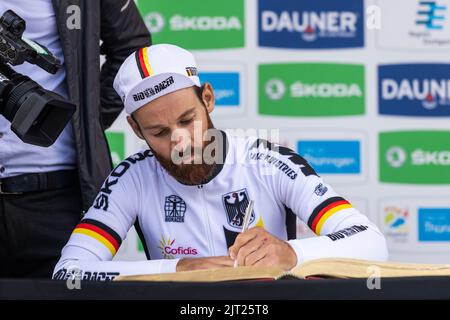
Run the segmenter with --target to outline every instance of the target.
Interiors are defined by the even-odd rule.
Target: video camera
[[[38,66],[51,74],[55,74],[61,66],[60,61],[45,47],[37,43],[22,37],[26,25],[25,21],[11,10],[7,10],[0,19],[0,112],[11,124],[12,131],[24,142],[44,147],[52,145],[70,120],[75,110],[75,105],[53,92],[46,90],[30,78],[14,71],[8,64],[15,65],[22,65],[25,61]]]

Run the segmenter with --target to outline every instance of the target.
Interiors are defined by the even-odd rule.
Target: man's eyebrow
[[[177,120],[179,120],[191,113],[195,111],[195,107],[192,108],[184,112],[179,116]],[[154,125],[152,126],[147,126],[143,128],[146,130],[150,130],[154,129],[165,128],[165,126],[163,125]]]
[[[179,120],[183,118],[189,114],[195,111],[196,108],[194,107],[186,111],[178,117],[178,121]]]

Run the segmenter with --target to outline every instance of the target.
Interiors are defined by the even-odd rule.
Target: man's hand
[[[277,238],[269,233],[264,228],[258,227],[254,227],[237,236],[234,244],[229,249],[230,258],[234,260],[237,259],[239,266],[269,266],[281,268],[285,270],[289,270],[297,264],[297,257],[295,252],[291,246],[286,242]]]
[[[233,266],[234,262],[229,256],[216,256],[218,257],[194,258],[184,258],[178,261],[176,268],[177,272],[183,271],[187,271],[207,269],[224,268]]]

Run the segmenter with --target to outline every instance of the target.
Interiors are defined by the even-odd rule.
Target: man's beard
[[[166,159],[161,155],[153,151],[154,155],[162,167],[172,176],[178,181],[184,184],[191,185],[198,185],[203,183],[208,180],[211,176],[216,165],[216,163],[211,163],[211,161],[205,161],[203,156],[203,152],[207,146],[208,146],[212,143],[216,143],[216,141],[213,140],[209,141],[203,141],[202,150],[194,150],[194,146],[191,146],[191,155],[193,155],[197,152],[201,152],[201,160],[202,160],[200,164],[192,163],[188,163],[176,164],[170,159]],[[207,130],[214,129],[214,127],[208,112],[206,112],[207,120]],[[212,156],[214,157],[214,153]]]

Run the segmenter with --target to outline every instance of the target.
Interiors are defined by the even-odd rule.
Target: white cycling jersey
[[[128,275],[175,272],[179,258],[189,258],[226,255],[236,236],[242,229],[243,216],[250,199],[254,199],[254,207],[250,219],[250,227],[261,226],[280,239],[288,241],[296,253],[298,264],[313,259],[335,257],[387,260],[386,239],[374,224],[338,194],[318,176],[303,158],[290,149],[255,138],[239,138],[224,134],[227,145],[224,164],[217,166],[211,178],[202,185],[184,185],[168,174],[148,149],[131,156],[119,164],[105,181],[93,205],[73,232],[54,271],[54,279],[66,279],[73,270],[81,271],[83,279],[110,280],[119,275]],[[111,261],[133,224],[138,230],[149,261]],[[286,216],[290,209],[319,236],[310,238],[288,240]]]

